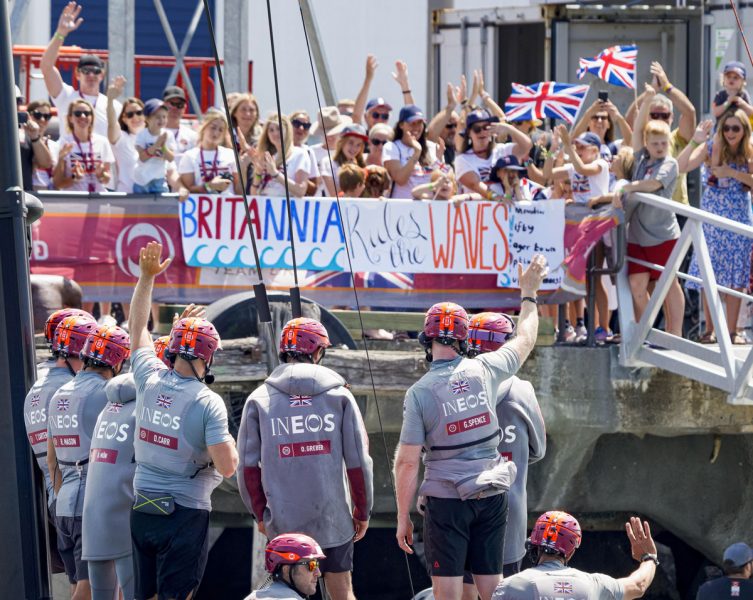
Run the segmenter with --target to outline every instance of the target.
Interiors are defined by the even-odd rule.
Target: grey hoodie
[[[241,496],[249,511],[265,524],[267,535],[271,538],[288,531],[302,532],[316,539],[324,549],[346,544],[354,535],[353,518],[367,522],[373,505],[373,467],[368,452],[368,439],[358,407],[343,378],[332,370],[320,365],[292,363],[278,366],[263,384],[250,395],[244,408],[238,436],[239,464],[237,473]]]

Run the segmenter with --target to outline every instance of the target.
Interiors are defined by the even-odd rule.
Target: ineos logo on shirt
[[[135,278],[139,277],[140,271],[138,264],[139,249],[147,242],[139,238],[149,238],[162,244],[167,250],[168,258],[174,258],[175,252],[172,239],[164,228],[150,223],[138,223],[126,226],[121,231],[116,240],[115,249],[117,263],[122,272]]]
[[[180,429],[181,416],[174,416],[160,410],[143,407],[141,412],[140,421],[145,422],[174,430]]]
[[[335,430],[335,425],[334,414],[330,413],[323,416],[317,414],[303,415],[298,415],[291,417],[273,417],[271,420],[272,436],[287,435],[294,435],[306,433],[331,432]]]
[[[129,424],[119,424],[115,422],[102,421],[96,431],[94,436],[98,439],[105,439],[110,440],[115,439],[120,442],[125,442],[128,438]]]
[[[472,394],[462,397],[451,399],[442,403],[442,408],[444,416],[461,413],[465,411],[474,409],[480,406],[487,405],[487,395],[485,391],[480,391],[478,395]]]
[[[503,437],[502,442],[506,443],[510,443],[514,442],[517,438],[516,431],[516,425],[508,425],[503,430]]]
[[[42,423],[46,422],[46,409],[42,409],[34,410],[25,413],[26,421],[29,424],[35,424]]]
[[[51,415],[48,420],[48,425],[55,427],[59,429],[70,429],[78,427],[78,415],[73,414],[71,415]]]

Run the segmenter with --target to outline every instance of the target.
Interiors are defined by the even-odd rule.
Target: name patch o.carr
[[[446,426],[447,435],[453,435],[457,434],[490,424],[491,421],[489,412],[486,412],[475,416],[449,423]]]
[[[178,448],[178,438],[155,432],[142,427],[139,431],[139,436],[141,440],[162,447],[177,450]]]
[[[280,458],[289,458],[316,455],[331,454],[331,442],[328,440],[322,440],[318,441],[300,442],[280,444],[278,449]]]

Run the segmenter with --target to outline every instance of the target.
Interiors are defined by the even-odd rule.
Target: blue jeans
[[[144,186],[134,183],[133,186],[133,193],[138,194],[168,193],[170,191],[165,178],[154,179],[150,181]]]

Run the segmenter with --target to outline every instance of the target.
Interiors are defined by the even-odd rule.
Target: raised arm
[[[32,149],[34,165],[41,169],[48,169],[53,167],[53,159],[49,149],[42,139],[39,125],[34,121],[29,119],[24,126],[26,136]]]
[[[115,145],[120,140],[121,130],[115,110],[115,100],[122,95],[126,80],[124,76],[116,76],[108,87],[107,92],[107,109],[108,139],[111,145]]]
[[[410,85],[408,75],[408,70],[407,63],[402,60],[397,60],[395,64],[396,71],[391,74],[401,88],[402,98],[403,105],[415,104]]]
[[[631,146],[635,152],[639,151],[644,145],[643,133],[647,122],[651,103],[656,94],[655,88],[647,83],[644,84],[645,90],[642,95],[644,99],[640,107],[634,123],[632,135]]]
[[[586,176],[591,176],[596,175],[600,172],[601,166],[595,162],[586,165],[582,160],[575,150],[572,140],[569,133],[564,125],[558,125],[556,130],[560,137],[563,147],[567,149],[572,165],[579,174]]]
[[[363,123],[365,108],[367,102],[370,88],[378,63],[374,55],[368,54],[366,62],[364,81],[355,100],[354,109],[352,117],[354,123]]]
[[[60,72],[55,65],[58,55],[67,35],[77,29],[84,20],[80,16],[82,6],[71,0],[64,8],[59,18],[57,28],[42,56],[40,66],[48,93],[53,98],[59,97],[64,85]]]
[[[677,158],[679,171],[681,173],[687,173],[699,167],[707,158],[708,152],[706,142],[713,127],[713,122],[710,120],[703,120],[697,127],[690,141]]]
[[[497,117],[503,122],[506,118],[504,111],[496,102],[486,90],[483,77],[483,72],[479,69],[476,76],[478,81],[479,96],[484,106],[489,112],[492,115]]]
[[[640,106],[643,102],[645,95],[645,91],[637,97],[637,99],[632,101],[625,115],[625,118],[630,126],[635,130],[635,120],[638,110]]]
[[[589,106],[581,118],[575,125],[572,130],[572,137],[575,138],[586,131],[592,115],[602,108],[603,110],[603,102],[597,100]]]
[[[603,103],[604,108],[608,113],[614,125],[616,125],[619,129],[623,140],[630,140],[632,136],[632,129],[625,118],[622,115],[614,104],[610,100]]]
[[[516,336],[509,342],[502,348],[512,348],[518,355],[520,364],[522,365],[535,345],[538,329],[538,307],[535,300],[542,283],[548,272],[547,261],[543,255],[535,255],[524,273],[521,263],[518,264],[518,279],[521,292],[521,308],[516,329]],[[528,297],[534,301],[527,300]]]
[[[529,136],[508,123],[493,123],[491,129],[496,136],[507,135],[515,145],[512,152],[517,158],[522,159],[528,155],[532,146],[532,140]]]
[[[147,328],[148,319],[150,314],[154,281],[157,276],[166,270],[172,260],[168,258],[161,261],[162,245],[156,242],[150,242],[139,251],[139,259],[140,275],[132,296],[129,323],[129,330],[131,338],[131,352],[143,347],[152,347],[152,340]]]
[[[636,517],[631,517],[630,522],[625,524],[627,535],[631,545],[631,554],[634,560],[640,561],[639,567],[629,576],[618,580],[623,586],[623,600],[634,600],[643,596],[654,579],[657,564],[652,560],[646,558],[649,556],[656,557],[657,552],[655,544],[652,538],[649,524]]]
[[[437,142],[441,136],[441,132],[450,120],[455,108],[459,101],[456,95],[456,90],[452,83],[447,83],[447,103],[444,109],[437,114],[430,122],[427,129],[427,139],[431,141]],[[460,93],[459,88],[457,88],[457,96]]]
[[[680,114],[678,127],[679,135],[685,140],[690,140],[693,135],[696,125],[696,111],[694,105],[682,91],[671,84],[663,68],[660,63],[653,61],[650,67],[650,71],[654,75],[659,86],[671,101]]]

